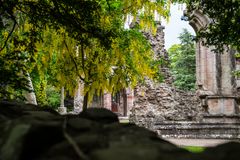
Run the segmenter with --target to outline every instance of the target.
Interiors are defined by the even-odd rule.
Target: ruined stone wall
[[[168,61],[168,56],[165,48],[163,47],[165,47],[165,43],[164,36],[165,36],[164,31],[164,26],[162,26],[160,22],[156,22],[157,27],[157,31],[155,35],[151,34],[153,33],[147,32],[143,32],[143,33],[146,38],[150,43],[155,54],[154,56],[156,56],[153,58],[157,59],[160,59],[161,58],[167,61]]]
[[[149,41],[155,53],[155,58],[160,59],[160,58],[165,60],[165,65],[158,66],[162,73],[164,77],[164,82],[160,83],[157,83],[150,80],[146,79],[145,84],[140,84],[135,88],[134,97],[134,106],[131,111],[130,122],[152,129],[154,122],[173,121],[192,121],[201,119],[204,109],[200,106],[200,102],[198,98],[194,92],[190,92],[182,91],[177,89],[172,85],[173,79],[169,70],[168,66],[169,60],[168,55],[164,47],[164,27],[158,22],[158,29],[156,35],[153,35],[149,33],[143,33]]]
[[[204,110],[200,105],[200,102],[197,96],[192,92],[187,92],[178,90],[170,84],[164,83],[155,83],[149,80],[146,80],[146,84],[138,86],[135,90],[135,97],[134,106],[132,110],[131,109],[132,114],[130,116],[130,122],[152,129],[154,122],[173,121],[199,121],[202,117]]]
[[[236,63],[231,50],[225,50],[223,54],[216,54],[212,52],[213,46],[208,47],[201,44],[204,39],[197,42],[196,51],[196,69],[197,89],[196,93],[186,92],[178,90],[171,84],[172,80],[167,67],[162,66],[161,71],[164,71],[165,81],[164,83],[155,83],[147,79],[144,85],[139,85],[135,90],[135,100],[131,115],[130,116],[130,122],[133,122],[140,126],[145,127],[157,132],[159,136],[167,138],[198,138],[203,139],[207,138],[230,139],[239,139],[239,125],[240,121],[239,110],[239,99],[236,93],[236,85],[238,88],[238,80],[235,80],[232,72],[234,69],[239,67],[238,61]],[[210,23],[208,17],[198,10],[195,10],[191,15],[190,24],[196,32]],[[160,47],[165,46],[158,43],[157,37],[147,35],[153,48],[157,48],[157,51],[165,51]],[[157,54],[165,57],[168,55],[163,53]]]

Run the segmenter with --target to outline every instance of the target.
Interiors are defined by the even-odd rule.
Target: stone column
[[[216,94],[212,96],[208,96],[208,102],[209,110],[208,110],[210,114],[219,115],[217,114],[232,115],[236,114],[236,102],[234,94],[234,82],[233,80],[234,78],[232,74],[233,69],[232,58],[233,58],[231,52],[226,49],[223,54],[219,54],[216,56],[218,56],[216,64],[217,68],[217,85],[218,89]]]
[[[240,58],[238,58],[240,57],[236,58],[236,62],[234,63],[236,63],[235,70],[238,71],[240,70]],[[240,77],[236,77],[238,76],[234,77],[236,78],[236,89],[238,89],[239,91],[240,87]]]
[[[67,109],[64,105],[64,87],[62,87],[61,90],[61,98],[60,107],[58,108],[58,112],[61,114],[66,114],[67,113]]]
[[[78,84],[77,89],[74,96],[74,112],[77,112],[78,113],[82,111],[83,104],[83,100],[84,96],[82,95],[82,91],[84,88],[84,86],[79,80]]]
[[[29,73],[27,73],[27,78],[28,82],[27,86],[28,84],[27,88],[30,90],[24,93],[24,97],[26,98],[26,103],[29,104],[37,105],[36,95],[35,94],[31,78]]]
[[[134,93],[133,89],[129,88],[126,89],[127,95],[127,115],[128,117],[131,113],[131,109],[133,108],[134,98]]]

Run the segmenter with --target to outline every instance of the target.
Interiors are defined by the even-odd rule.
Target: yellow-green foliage
[[[42,45],[41,49],[44,53],[41,57],[39,53],[39,60],[40,64],[37,64],[39,73],[43,73],[44,69],[48,68],[54,52],[56,52],[57,58],[56,62],[58,66],[54,68],[58,87],[65,86],[69,92],[73,95],[75,91],[78,79],[81,79],[85,85],[83,93],[89,93],[89,100],[91,100],[93,95],[97,93],[98,95],[105,91],[112,92],[117,91],[125,87],[134,87],[139,80],[143,80],[145,76],[152,78],[157,71],[157,67],[152,65],[153,63],[153,52],[149,44],[142,34],[136,30],[130,30],[126,31],[123,31],[121,35],[113,40],[111,49],[107,49],[100,44],[99,40],[93,38],[88,45],[77,45],[77,43],[66,35],[63,37],[59,36],[56,41],[54,41],[55,37],[54,33],[49,36],[43,35],[52,41],[52,45],[49,47],[51,52],[47,51],[48,45]],[[48,34],[51,32],[47,32],[44,34]]]
[[[105,48],[97,38],[88,38],[87,35],[83,35],[83,40],[72,39],[62,27],[57,32],[47,27],[43,33],[42,31],[43,43],[37,43],[39,51],[44,52],[45,56],[42,56],[40,60],[42,64],[41,67],[48,68],[49,61],[51,61],[52,53],[57,53],[57,68],[55,68],[57,84],[59,88],[63,86],[73,95],[77,85],[78,80],[81,79],[85,84],[83,94],[89,93],[89,100],[91,100],[93,95],[97,93],[98,95],[104,91],[113,92],[117,91],[125,87],[134,87],[139,80],[143,80],[146,77],[153,78],[157,71],[158,67],[154,66],[153,53],[150,46],[139,30],[123,30],[123,28],[116,28],[120,25],[115,23],[120,22],[122,27],[124,20],[120,19],[119,16],[130,14],[135,17],[141,8],[140,24],[140,28],[145,29],[151,29],[154,33],[154,21],[153,17],[156,11],[158,11],[160,15],[167,17],[170,3],[163,4],[150,2],[143,3],[143,1],[136,0],[138,1],[119,1],[111,2],[110,7],[114,7],[112,11],[106,10],[104,14],[102,14],[100,20],[102,27],[108,30],[115,27],[118,35],[114,38],[112,40],[111,48]],[[82,42],[87,38],[87,43]],[[119,11],[124,10],[124,14]],[[106,5],[103,2],[102,5]],[[115,8],[116,6],[121,8]]]
[[[13,3],[13,10],[16,15],[24,15],[18,19],[21,23],[13,33],[17,35],[22,35],[17,43],[9,43],[9,46],[21,52],[31,53],[31,60],[27,60],[26,63],[28,65],[27,72],[31,72],[32,75],[38,75],[39,83],[35,83],[38,98],[44,100],[46,96],[46,86],[50,84],[55,86],[58,89],[64,86],[73,96],[79,80],[84,81],[84,94],[88,93],[90,101],[93,95],[102,93],[105,91],[114,92],[128,86],[134,87],[138,81],[144,79],[145,76],[152,78],[157,72],[157,66],[154,66],[153,53],[150,46],[147,41],[138,30],[124,30],[124,23],[127,15],[133,16],[135,22],[139,18],[140,22],[139,29],[156,32],[156,27],[154,21],[154,16],[156,12],[163,17],[168,17],[170,4],[171,0],[162,1],[142,0],[90,0],[82,1],[74,0],[74,6],[66,0],[56,1],[37,1],[23,1],[23,3]],[[1,31],[5,40],[8,37],[9,29]],[[9,4],[4,2],[5,6]],[[90,8],[83,8],[83,6],[88,7]],[[76,5],[78,3],[82,5]]]
[[[46,80],[42,79],[39,79],[41,80],[33,83],[35,83],[34,88],[35,86],[34,90],[35,89],[36,96],[38,103],[38,104],[45,105],[46,105],[47,99],[46,90],[47,84]]]
[[[139,23],[142,30],[149,30],[153,33],[156,33],[156,28],[154,25],[154,18],[157,12],[158,15],[159,13],[160,18],[163,17],[168,20],[168,19],[170,12],[170,8],[171,0],[128,0],[124,0],[123,3],[123,12],[124,10],[125,14],[129,14],[133,16],[135,22],[137,19],[137,15],[141,23]],[[139,16],[140,13],[140,18]]]

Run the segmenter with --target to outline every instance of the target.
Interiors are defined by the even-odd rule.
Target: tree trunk
[[[123,115],[126,116],[127,116],[127,96],[126,89],[124,89],[122,90],[123,96]]]
[[[88,91],[84,97],[83,104],[83,111],[86,111],[88,106]]]
[[[29,91],[28,91],[24,93],[24,97],[26,98],[26,103],[29,104],[37,105],[36,95],[35,94],[31,78],[29,74],[30,73],[27,73],[28,85],[27,87]]]

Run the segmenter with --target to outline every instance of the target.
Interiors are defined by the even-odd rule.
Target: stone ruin
[[[164,39],[164,28],[159,22],[156,36],[149,33],[144,33],[145,36],[149,41],[155,53],[156,58],[165,60],[167,64],[159,66],[164,78],[164,82],[160,83],[158,82],[154,82],[148,79],[145,80],[144,84],[140,84],[135,88],[134,93],[134,106],[131,110],[130,121],[137,124],[148,128],[154,130],[153,125],[155,121],[161,122],[162,121],[168,121],[193,120],[201,118],[201,107],[195,107],[200,105],[200,102],[196,96],[194,92],[188,92],[179,90],[174,87],[172,83],[174,78],[172,77],[168,67],[169,60],[168,55],[164,47],[165,42]]]
[[[235,69],[239,67],[239,60],[234,58],[234,51],[226,48],[225,53],[217,54],[213,52],[214,46],[206,47],[202,43],[205,39],[201,39],[196,42],[196,79],[197,91],[194,93],[188,93],[176,90],[171,84],[167,77],[167,83],[156,84],[148,80],[144,86],[138,86],[135,91],[135,101],[130,118],[130,121],[142,126],[146,127],[156,132],[163,138],[203,138],[236,139],[240,139],[240,132],[239,97],[237,91],[240,85],[239,80],[232,74]],[[196,32],[209,24],[211,20],[199,10],[196,10],[190,13],[186,13],[190,19],[189,23]],[[167,69],[165,69],[165,74],[167,73]]]
[[[214,46],[206,47],[202,43],[205,39],[200,39],[196,44],[196,80],[197,90],[195,93],[191,92],[184,92],[176,89],[172,84],[173,80],[167,67],[161,66],[161,70],[165,78],[165,83],[156,83],[149,80],[135,88],[135,90],[125,89],[116,95],[106,93],[100,97],[95,97],[95,100],[92,104],[93,107],[104,107],[118,114],[119,116],[130,117],[130,121],[139,125],[150,129],[158,133],[159,136],[169,138],[209,138],[240,139],[240,134],[239,97],[238,92],[240,85],[240,80],[235,77],[232,73],[235,69],[239,69],[240,65],[239,60],[234,57],[234,51],[230,49],[226,49],[223,54],[217,54],[213,52]],[[156,36],[149,33],[143,33],[150,42],[155,53],[155,58],[162,58],[168,62],[168,57],[164,45],[164,28],[159,22]],[[209,24],[211,20],[198,9],[190,13],[186,13],[190,19],[189,23],[196,32]]]
[[[155,83],[149,80],[146,80],[145,85],[141,85],[136,88],[135,91],[134,107],[130,116],[130,121],[135,123],[141,126],[147,126],[147,128],[153,129],[152,126],[154,122],[175,121],[182,121],[186,120],[191,121],[196,121],[202,119],[203,114],[203,110],[200,106],[200,102],[198,98],[194,92],[190,92],[182,91],[177,89],[173,86],[169,84],[165,83]]]

